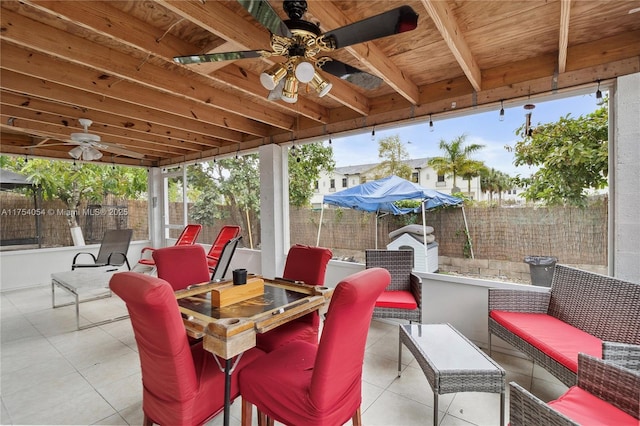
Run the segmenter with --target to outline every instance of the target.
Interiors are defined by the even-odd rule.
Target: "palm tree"
[[[489,192],[489,202],[493,201],[493,194],[498,193],[498,204],[501,205],[502,191],[513,189],[513,179],[507,174],[492,168],[481,174],[481,190],[484,192]]]
[[[453,139],[450,143],[443,139],[440,140],[439,148],[444,151],[446,155],[441,157],[434,157],[428,161],[428,165],[436,170],[437,174],[447,174],[453,177],[453,192],[459,192],[456,183],[456,176],[466,174],[473,163],[480,164],[480,162],[469,159],[469,155],[485,147],[480,144],[472,144],[464,146],[467,135],[464,134]],[[478,169],[474,174],[478,172]]]

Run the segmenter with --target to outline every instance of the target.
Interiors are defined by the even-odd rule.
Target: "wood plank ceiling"
[[[82,132],[78,118],[94,120],[89,130],[103,140],[139,154],[140,159],[106,153],[100,161],[119,164],[164,166],[248,150],[270,143],[286,144],[294,140],[326,140],[332,135],[449,113],[453,102],[460,109],[511,102],[583,85],[592,85],[622,75],[640,72],[640,11],[640,0],[504,0],[309,1],[306,19],[328,31],[407,3],[419,14],[417,30],[335,50],[332,57],[383,78],[382,86],[369,91],[324,73],[334,88],[322,99],[302,84],[297,104],[266,100],[267,90],[260,85],[259,74],[279,59],[248,59],[196,65],[175,65],[173,56],[242,50],[270,49],[269,32],[235,1],[193,0],[96,1],[2,0],[0,41],[1,133],[0,153],[70,159],[68,152],[72,146],[62,144],[72,132]],[[272,7],[286,20],[281,1],[271,0]]]

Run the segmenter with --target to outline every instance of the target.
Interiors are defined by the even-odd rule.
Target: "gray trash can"
[[[556,257],[544,256],[526,256],[523,261],[529,264],[531,280],[532,285],[548,287],[551,287],[555,265],[558,259]]]

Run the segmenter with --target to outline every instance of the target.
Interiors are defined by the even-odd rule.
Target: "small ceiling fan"
[[[259,50],[206,54],[174,57],[174,61],[181,64],[191,64],[276,56],[283,56],[286,61],[277,63],[260,75],[260,81],[265,88],[270,91],[268,99],[279,99],[291,103],[297,102],[299,83],[308,83],[320,97],[327,94],[332,86],[317,70],[321,70],[367,89],[377,88],[383,81],[378,77],[326,56],[318,56],[344,47],[413,30],[417,27],[418,16],[410,6],[402,6],[322,34],[318,25],[302,19],[307,9],[307,2],[298,0],[283,0],[283,8],[290,19],[283,22],[267,0],[237,0],[241,5],[259,22],[271,32],[271,51]]]
[[[81,118],[78,120],[85,131],[76,133],[71,133],[70,139],[66,144],[73,144],[78,145],[69,151],[69,155],[75,159],[80,159],[88,161],[96,160],[100,159],[103,155],[101,151],[106,151],[115,154],[140,159],[144,158],[144,155],[121,147],[117,145],[101,142],[101,136],[87,132],[89,127],[93,123],[91,119]]]

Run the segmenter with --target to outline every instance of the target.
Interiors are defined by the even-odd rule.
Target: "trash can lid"
[[[548,256],[526,256],[523,261],[531,265],[552,265],[556,263],[558,259],[556,257]]]

